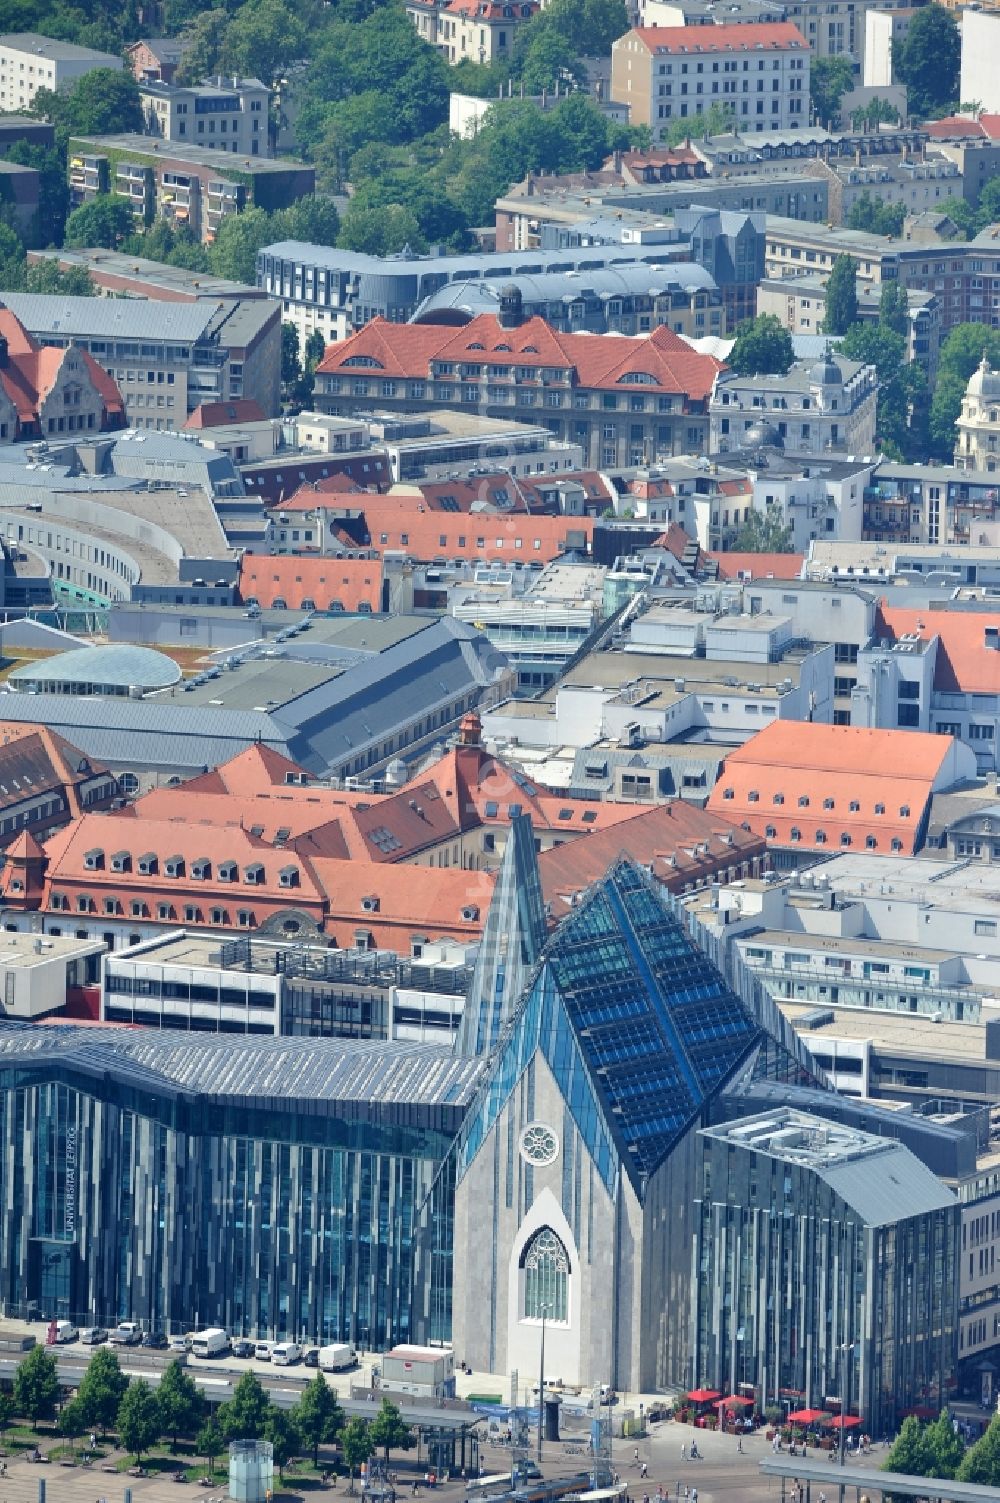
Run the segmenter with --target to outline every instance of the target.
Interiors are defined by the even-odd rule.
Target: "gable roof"
[[[793,553],[761,553],[720,552],[707,555],[717,563],[720,576],[725,579],[735,579],[741,576],[748,576],[753,579],[769,578],[795,580],[800,579],[805,555]]]
[[[276,600],[282,600],[289,609],[312,608],[323,611],[334,609],[357,613],[362,607],[373,614],[382,610],[382,569],[380,560],[291,555],[244,554],[241,558],[239,588],[242,600],[255,599],[261,607],[271,607]],[[305,601],[312,601],[312,607],[305,607]]]
[[[187,418],[182,426],[184,430],[200,430],[233,424],[266,421],[267,415],[256,400],[244,398],[225,401],[201,402]]]
[[[20,427],[40,426],[40,407],[55,384],[70,353],[80,358],[103,403],[102,428],[116,428],[124,425],[124,403],[116,383],[88,352],[72,345],[65,349],[39,345],[9,307],[0,304],[0,338],[6,341],[6,360],[0,363],[0,386],[14,406]]]
[[[905,634],[915,634],[924,639],[938,638],[933,687],[940,692],[1000,694],[1000,650],[986,642],[987,627],[1000,628],[1000,614],[932,609],[923,610],[890,606],[882,599],[877,608],[874,634],[876,638],[897,640]]]

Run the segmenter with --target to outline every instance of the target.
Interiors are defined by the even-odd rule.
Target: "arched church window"
[[[568,1318],[569,1257],[563,1244],[550,1227],[542,1227],[525,1246],[521,1261],[524,1272],[524,1318],[541,1320],[543,1313],[547,1320],[567,1322]]]

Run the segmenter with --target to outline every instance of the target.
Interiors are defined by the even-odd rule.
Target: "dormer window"
[[[138,858],[137,867],[139,873],[146,876],[155,875],[158,869],[158,861],[155,853],[145,853]]]
[[[363,911],[368,912],[379,912],[380,902],[378,896],[370,895],[362,898],[361,906]]]
[[[220,882],[236,882],[238,879],[238,867],[236,862],[231,860],[227,860],[220,863],[217,870],[217,877]]]
[[[185,870],[183,857],[179,855],[175,855],[167,858],[164,863],[164,871],[166,876],[173,878],[179,878],[183,876]]]
[[[286,888],[299,886],[299,869],[294,866],[285,866],[279,870],[279,884]]]
[[[127,872],[131,870],[131,858],[129,853],[125,851],[120,851],[113,854],[111,860],[111,870],[117,872]]]
[[[478,920],[480,911],[477,905],[468,905],[462,908],[461,913],[463,921],[468,922],[473,922]]]
[[[100,849],[93,849],[86,852],[84,859],[84,865],[89,870],[99,870],[103,868],[104,864],[104,852]]]
[[[192,877],[197,880],[204,881],[210,880],[211,876],[211,861],[207,858],[200,858],[192,863],[191,872]]]
[[[262,885],[264,881],[264,866],[260,863],[253,863],[244,868],[244,882],[248,885]]]

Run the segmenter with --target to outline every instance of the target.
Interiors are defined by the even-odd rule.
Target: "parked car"
[[[189,1339],[186,1335],[178,1334],[170,1336],[167,1344],[169,1350],[179,1353],[184,1353],[188,1352],[190,1345]]]
[[[108,1333],[107,1329],[95,1325],[94,1327],[84,1328],[80,1331],[80,1340],[82,1344],[90,1346],[100,1345],[108,1340]]]
[[[149,1332],[143,1336],[141,1343],[142,1347],[158,1350],[166,1350],[168,1347],[168,1341],[164,1332]]]
[[[256,1343],[254,1354],[257,1361],[271,1361],[271,1344],[265,1341]]]
[[[112,1345],[129,1346],[138,1346],[142,1339],[142,1331],[136,1322],[126,1321],[120,1323],[110,1334],[109,1340]]]
[[[309,1347],[304,1351],[303,1360],[304,1365],[309,1367],[318,1368],[319,1364],[319,1348],[315,1347]]]
[[[254,1357],[256,1352],[256,1344],[248,1339],[240,1338],[232,1341],[231,1345],[232,1355],[238,1358],[245,1359]]]

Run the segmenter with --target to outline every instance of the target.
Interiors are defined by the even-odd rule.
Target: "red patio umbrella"
[[[741,1406],[749,1406],[753,1404],[753,1400],[744,1396],[730,1395],[719,1400],[717,1407],[721,1408],[731,1408]]]
[[[860,1417],[852,1415],[840,1416],[839,1415],[827,1421],[830,1427],[836,1429],[845,1429],[859,1426],[862,1422]]]
[[[787,1417],[789,1423],[810,1425],[818,1422],[828,1417],[825,1410],[807,1408],[792,1412]]]
[[[717,1400],[722,1396],[718,1391],[698,1388],[689,1392],[686,1396],[688,1400],[697,1403],[705,1403]]]

